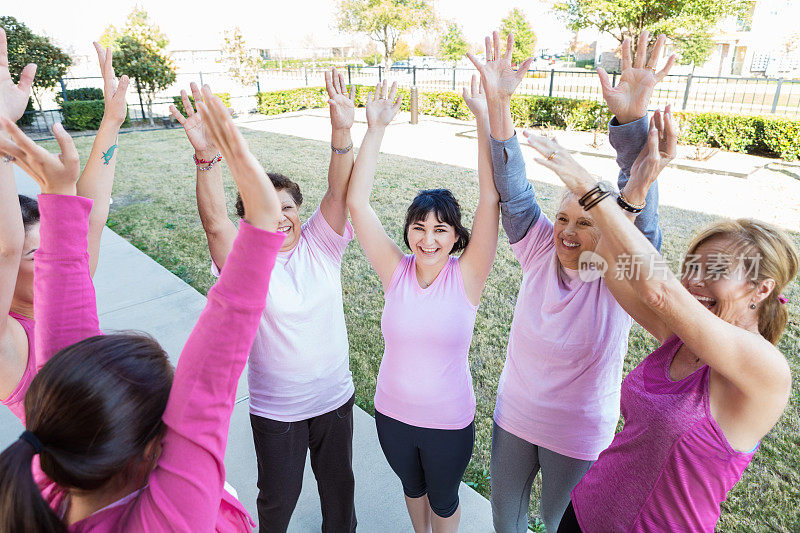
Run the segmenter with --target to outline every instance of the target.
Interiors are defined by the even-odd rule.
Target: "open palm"
[[[670,56],[665,66],[659,71],[654,70],[666,39],[663,34],[658,36],[648,60],[647,47],[649,33],[645,30],[639,35],[636,58],[632,60],[630,40],[626,38],[622,44],[622,70],[619,83],[613,88],[608,75],[604,69],[598,67],[598,73],[602,89],[603,95],[610,112],[623,124],[645,116],[655,85],[666,76],[674,63],[674,55]]]
[[[201,152],[215,151],[216,147],[209,132],[204,123],[201,114],[196,112],[185,90],[181,90],[181,96],[182,102],[187,116],[184,116],[174,105],[170,106],[171,113],[184,128],[188,139],[196,152]],[[201,102],[203,97],[196,83],[192,82],[190,88],[195,102]]]
[[[486,62],[482,63],[472,54],[468,52],[467,56],[481,75],[481,82],[488,97],[510,97],[524,77],[533,59],[529,58],[520,65],[519,69],[514,70],[511,64],[514,40],[513,34],[509,34],[507,41],[505,54],[501,56],[500,51],[500,35],[495,30],[491,39],[487,36],[485,40],[486,54]]]
[[[488,108],[486,96],[484,93],[482,85],[479,80],[477,75],[473,75],[471,79],[470,89],[469,90],[464,86],[462,96],[470,111],[479,119],[482,119],[488,117]]]
[[[677,155],[677,127],[671,111],[671,106],[667,106],[664,112],[656,111],[650,121],[649,133],[647,142],[632,165],[629,183],[639,187],[646,192],[660,173]]]
[[[375,91],[367,96],[366,111],[368,126],[385,126],[389,124],[397,114],[400,108],[402,97],[398,95],[395,100],[395,95],[397,91],[397,85],[395,81],[386,95],[388,83],[386,79],[383,82],[376,85]]]
[[[326,88],[329,98],[329,104],[331,123],[333,129],[350,129],[354,123],[355,107],[355,86],[351,85],[350,91],[348,96],[343,75],[334,67],[331,72],[325,72],[325,80]]]
[[[126,94],[129,83],[129,77],[126,75],[121,76],[118,82],[114,72],[112,58],[113,54],[111,48],[105,48],[97,42],[93,42],[96,51],[104,83],[103,91],[104,97],[104,117],[107,117],[121,125],[125,120],[127,116],[127,109]]]
[[[6,34],[3,28],[0,28],[0,117],[5,117],[15,122],[23,116],[28,103],[31,88],[36,70],[36,64],[27,64],[20,75],[19,84],[14,84],[10,75],[7,49]]]

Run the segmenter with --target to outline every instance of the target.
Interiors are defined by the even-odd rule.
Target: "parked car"
[[[397,61],[392,64],[390,68],[390,70],[406,70],[410,68],[411,66],[408,60],[403,60],[401,61]]]

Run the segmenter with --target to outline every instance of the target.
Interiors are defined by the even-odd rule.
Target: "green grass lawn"
[[[206,240],[196,210],[194,165],[191,158],[192,152],[181,129],[127,134],[119,139],[119,159],[109,226],[204,295],[212,284]],[[790,405],[773,431],[763,440],[762,447],[725,504],[718,529],[725,531],[800,531],[800,386],[795,378]],[[497,384],[504,362],[509,330],[522,273],[502,233],[497,258],[483,295],[477,318],[470,359],[477,401],[475,450],[465,480],[489,497],[488,475],[492,420]],[[383,347],[379,326],[383,303],[380,281],[369,265],[356,240],[345,253],[342,272],[345,311],[351,348],[350,357],[359,405],[373,413],[372,400]],[[477,203],[477,177],[475,171],[405,157],[382,154],[379,161],[373,205],[392,238],[402,245],[402,226],[406,207],[420,188],[450,187],[461,203],[469,225]],[[299,182],[306,200],[300,211],[304,221],[313,213],[325,190],[330,150],[327,143],[274,134],[244,130],[252,151],[267,169],[281,172]],[[677,265],[695,228],[714,219],[710,215],[666,207],[661,208],[664,235],[663,254]],[[800,285],[796,280],[786,293],[790,300],[791,323],[779,346],[790,361],[794,377],[800,376]],[[630,371],[657,343],[637,325],[631,333],[625,372]],[[536,191],[545,213],[552,217],[561,194],[559,188],[536,182]],[[83,159],[88,155],[93,138],[75,139]],[[235,189],[226,169],[226,189],[231,214]],[[538,515],[539,482],[537,478],[531,505],[531,517]],[[48,149],[55,150],[55,143],[47,142]],[[538,529],[540,522],[535,517],[533,527]],[[800,235],[793,236],[800,247]],[[534,177],[537,169],[528,169]]]

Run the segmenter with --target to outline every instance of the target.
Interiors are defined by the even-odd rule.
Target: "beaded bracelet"
[[[217,152],[219,153],[211,160],[200,159],[195,155],[193,157],[195,164],[200,171],[206,171],[211,169],[215,164],[223,159],[221,153]],[[205,167],[199,166],[202,164],[209,165]]]
[[[641,212],[644,208],[646,206],[646,202],[639,204],[633,204],[629,202],[621,191],[617,198],[617,202],[620,207],[625,210],[633,214],[637,214]]]

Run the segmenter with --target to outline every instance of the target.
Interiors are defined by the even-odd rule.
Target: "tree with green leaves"
[[[706,31],[697,31],[687,35],[678,37],[674,39],[678,54],[678,62],[683,65],[691,65],[693,74],[696,66],[705,64],[712,54],[717,45],[710,33]]]
[[[399,40],[396,45],[394,50],[392,59],[395,61],[403,61],[408,59],[411,55],[412,51],[408,43],[403,40]]]
[[[573,31],[590,27],[613,36],[621,43],[626,38],[630,39],[636,53],[637,43],[636,37],[645,29],[649,30],[651,42],[661,33],[672,39],[698,32],[707,31],[715,26],[723,18],[729,15],[743,15],[747,7],[751,4],[749,0],[565,0],[554,5],[555,10]]]
[[[522,10],[518,8],[514,8],[501,22],[500,32],[501,40],[506,42],[509,33],[514,33],[514,48],[511,60],[514,63],[519,63],[534,55],[535,50],[536,36],[531,26]]]
[[[453,21],[448,24],[447,30],[442,36],[440,41],[439,54],[440,58],[447,61],[452,61],[454,64],[464,57],[469,50],[469,46],[463,35],[461,28]]]
[[[384,57],[385,66],[389,67],[389,62],[393,56],[398,42],[403,34],[415,29],[432,27],[436,21],[435,12],[429,0],[343,0],[339,3],[338,20],[338,27],[341,31],[367,34],[374,41],[382,43],[385,51]]]
[[[253,55],[247,46],[239,26],[230,30],[226,30],[223,35],[222,58],[219,62],[227,65],[229,75],[236,80],[243,86],[251,86],[256,84],[258,77],[258,70],[261,64],[260,58]]]
[[[169,40],[158,26],[151,22],[146,11],[136,6],[126,19],[126,25],[119,31],[112,25],[106,28],[99,42],[114,49],[114,69],[117,76],[126,75],[135,80],[135,85],[141,101],[143,92],[147,103],[147,115],[152,126],[154,124],[152,107],[156,92],[166,89],[174,83],[176,78],[176,70],[173,62],[164,52]]]
[[[33,81],[32,90],[35,99],[40,110],[42,110],[41,98],[46,91],[58,86],[60,80],[66,73],[73,60],[62,50],[51,42],[47,37],[36,35],[25,24],[10,16],[1,16],[0,25],[6,32],[9,64],[9,70],[14,83],[18,82],[21,74],[26,65],[32,63],[36,65],[36,74]]]

